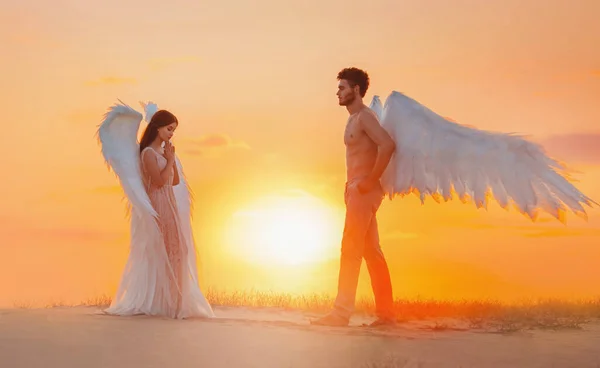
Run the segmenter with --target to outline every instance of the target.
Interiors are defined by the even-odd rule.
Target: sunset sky
[[[291,2],[269,0],[206,2],[191,0],[109,0],[93,3],[84,0],[16,1],[1,0],[0,25],[3,123],[0,139],[3,202],[0,208],[0,306],[20,300],[73,299],[114,292],[128,253],[128,227],[119,183],[104,164],[94,132],[107,108],[120,99],[137,108],[139,100],[151,100],[176,114],[180,122],[174,142],[195,194],[194,230],[199,249],[201,288],[273,290],[291,292],[335,292],[343,213],[344,151],[342,135],[348,112],[336,104],[337,71],[351,65],[368,70],[372,83],[365,100],[368,104],[375,93],[385,98],[393,89],[406,93],[443,115],[482,129],[524,133],[579,171],[577,187],[596,201],[600,201],[600,26],[597,21],[600,5],[597,0],[500,1],[448,0],[359,2],[330,0]],[[507,212],[494,203],[487,212],[459,202],[439,205],[429,199],[423,207],[414,196],[383,203],[379,216],[382,246],[390,264],[396,297],[491,298],[511,299],[526,296],[586,297],[600,295],[600,209],[590,209],[587,222],[569,213],[566,226],[545,215],[535,224],[513,211]],[[370,297],[367,272],[363,266],[360,292]],[[288,209],[297,215],[281,216]]]

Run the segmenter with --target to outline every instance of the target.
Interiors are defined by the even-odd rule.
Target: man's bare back
[[[361,117],[365,114],[369,114],[376,119],[374,112],[368,108],[365,108],[349,117],[344,134],[344,141],[346,148],[346,156],[347,178],[348,181],[366,177],[372,172],[377,158],[378,146],[366,132],[361,123]]]

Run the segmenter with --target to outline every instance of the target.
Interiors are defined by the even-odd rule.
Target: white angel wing
[[[140,104],[144,110],[145,116],[144,120],[148,123],[151,121],[153,115],[158,111],[158,107],[156,103],[152,102],[151,101],[146,103],[140,101]]]
[[[180,180],[179,184],[173,187],[173,189],[177,205],[180,221],[188,252],[188,265],[192,271],[190,276],[191,276],[196,284],[198,283],[198,274],[197,263],[198,255],[193,234],[192,225],[193,195],[184,173],[182,164],[178,157],[176,157],[176,164]]]
[[[97,136],[101,145],[102,154],[107,164],[115,173],[119,179],[130,205],[145,213],[157,216],[156,212],[153,208],[144,187],[141,172],[139,146],[137,139],[137,134],[143,115],[119,100],[120,104],[116,104],[109,108],[98,128]]]
[[[582,204],[589,206],[598,205],[568,181],[567,168],[547,155],[541,146],[517,135],[485,131],[457,124],[443,117],[406,95],[393,90],[382,109],[377,95],[370,106],[378,114],[381,124],[397,143],[396,151],[381,180],[387,195],[391,198],[397,195],[402,196],[413,193],[419,196],[422,203],[428,194],[439,203],[441,197],[447,202],[455,191],[463,202],[467,202],[469,197],[473,198],[477,208],[486,207],[489,198],[493,196],[504,209],[512,202],[520,212],[535,220],[540,209],[564,222],[567,208],[587,220],[587,214]]]
[[[383,113],[383,107],[381,103],[381,101],[378,95],[374,95],[370,107],[376,114],[380,122],[381,122],[382,117]]]

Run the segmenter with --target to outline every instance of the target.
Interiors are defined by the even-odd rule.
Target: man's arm
[[[372,171],[368,177],[367,180],[374,182],[378,181],[388,165],[395,150],[395,143],[385,129],[381,126],[376,117],[369,113],[361,113],[360,118],[359,116],[361,126],[365,132],[378,146],[378,152],[375,164]]]

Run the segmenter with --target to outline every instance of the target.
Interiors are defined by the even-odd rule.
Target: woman
[[[158,110],[155,104],[142,105],[145,109],[147,126],[138,145],[137,134],[143,115],[123,103],[110,108],[98,130],[98,135],[102,148],[102,153],[107,163],[116,173],[128,199],[131,218],[130,254],[115,298],[106,313],[116,315],[128,315],[143,314],[181,319],[192,317],[215,317],[212,309],[199,288],[196,263],[196,250],[191,229],[191,196],[183,175],[182,167],[175,154],[175,149],[170,141],[178,125],[178,120],[173,114],[165,110]]]

